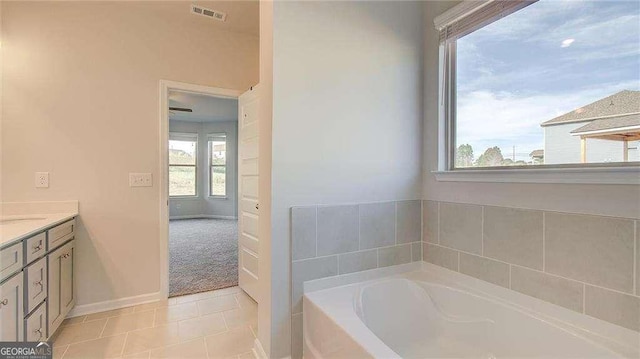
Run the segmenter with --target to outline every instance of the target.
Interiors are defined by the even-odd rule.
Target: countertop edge
[[[60,224],[78,216],[77,212],[73,213],[60,213],[55,215],[60,215],[64,216],[60,218],[37,227],[27,233],[21,234],[0,244],[0,250],[10,246],[14,245],[19,242],[27,238],[44,231],[46,229]]]

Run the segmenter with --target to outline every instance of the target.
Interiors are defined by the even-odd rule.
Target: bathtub
[[[426,265],[418,271],[308,292],[305,285],[303,323],[303,349],[305,358],[543,358],[636,358],[640,356],[638,333],[589,317],[456,273]]]

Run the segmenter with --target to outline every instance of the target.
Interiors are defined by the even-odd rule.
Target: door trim
[[[168,156],[169,122],[168,99],[169,91],[174,90],[203,95],[208,95],[223,98],[237,99],[242,93],[242,91],[185,83],[167,80],[159,80],[159,87],[160,105],[159,112],[160,129],[159,138],[159,178],[158,184],[159,198],[159,221],[160,259],[160,298],[168,298],[169,292],[169,263],[168,238],[169,234],[168,187]]]

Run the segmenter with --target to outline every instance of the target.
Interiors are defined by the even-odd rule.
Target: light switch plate
[[[152,174],[150,173],[129,173],[129,183],[130,187],[152,187],[153,183],[152,182]]]
[[[35,175],[35,187],[38,188],[48,188],[49,186],[49,173],[47,172],[36,172]]]

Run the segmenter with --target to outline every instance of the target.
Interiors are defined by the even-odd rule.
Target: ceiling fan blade
[[[193,110],[189,108],[171,107],[169,107],[169,110],[172,111],[189,112],[189,113],[193,112]]]

